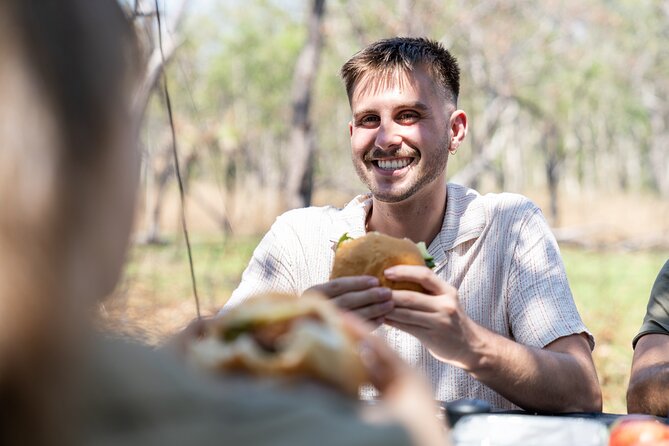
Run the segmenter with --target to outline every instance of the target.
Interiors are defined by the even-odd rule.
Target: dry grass
[[[152,345],[158,344],[179,330],[196,317],[196,308],[186,249],[182,241],[160,245],[133,245],[123,278],[114,294],[100,305],[99,324],[122,335],[135,338]],[[202,315],[213,315],[222,306],[238,283],[242,272],[260,238],[240,236],[233,239],[208,235],[194,237],[191,243],[196,276],[196,282]]]

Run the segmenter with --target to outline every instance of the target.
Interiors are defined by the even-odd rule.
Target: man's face
[[[399,74],[392,79],[374,80],[363,80],[355,87],[351,100],[353,118],[350,125],[352,160],[358,175],[376,199],[386,202],[400,202],[409,198],[425,188],[443,188],[451,138],[450,115],[456,108],[446,99],[445,93],[433,81],[424,69],[419,67],[409,74]]]

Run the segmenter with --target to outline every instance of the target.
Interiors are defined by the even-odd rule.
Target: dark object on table
[[[450,427],[455,426],[459,419],[466,415],[487,413],[491,412],[491,407],[488,402],[476,399],[468,399],[460,399],[452,402],[442,403],[445,409],[446,418]]]

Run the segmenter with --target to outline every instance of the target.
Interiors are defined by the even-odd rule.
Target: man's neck
[[[446,185],[442,183],[441,187],[429,192],[425,190],[407,200],[397,203],[390,203],[378,201],[374,198],[367,224],[367,231],[376,231],[396,237],[405,237],[415,242],[424,241],[428,246],[441,230],[446,206],[447,190]]]

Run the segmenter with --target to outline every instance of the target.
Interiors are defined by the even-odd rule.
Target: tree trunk
[[[158,79],[165,66],[173,56],[178,46],[177,29],[182,22],[185,10],[186,0],[181,0],[173,7],[175,12],[168,18],[161,16],[163,41],[162,48],[162,53],[159,43],[159,38],[156,32],[150,32],[150,40],[151,52],[145,63],[144,75],[137,88],[135,95],[133,108],[135,115],[140,121],[143,116],[150,97],[151,93],[157,85]],[[134,14],[137,28],[140,26],[138,21],[146,17],[151,17],[159,13],[155,11],[147,12],[141,12],[144,6],[143,3],[149,3],[148,8],[153,8],[153,3],[149,1],[140,1],[138,0],[134,2]],[[149,25],[149,29],[153,28]]]
[[[143,75],[135,91],[133,102],[133,111],[138,131],[142,121],[152,93],[159,84],[159,79],[167,64],[173,57],[178,46],[177,30],[184,16],[186,0],[181,0],[173,6],[175,12],[168,17],[163,16],[161,12],[155,10],[155,2],[148,0],[134,0],[133,15],[136,28],[144,27],[147,32],[139,35],[146,35],[147,43],[150,52],[144,63],[144,70]],[[161,244],[166,241],[161,237],[160,223],[165,192],[174,171],[174,166],[169,162],[165,166],[163,159],[166,153],[171,153],[168,145],[157,151],[145,150],[142,162],[147,166],[147,179],[152,175],[152,180],[147,180],[146,189],[147,204],[146,209],[146,222],[147,228],[141,242],[153,244]],[[162,34],[158,35],[159,30],[157,26],[158,14],[160,14],[161,28]]]
[[[412,36],[416,35],[415,25],[414,20],[414,0],[398,0],[398,9],[401,21],[400,35],[407,36]]]
[[[652,171],[652,176],[657,189],[663,198],[669,198],[669,109],[666,109],[666,104],[661,105],[657,104],[658,106],[652,109],[651,124],[651,138],[649,152],[649,158]]]
[[[557,226],[559,223],[559,217],[558,194],[560,158],[560,142],[559,131],[557,127],[554,123],[549,123],[544,133],[543,140],[543,146],[545,154],[545,168],[547,183],[549,194],[549,208],[550,210],[549,219],[552,226]]]
[[[290,155],[287,162],[289,167],[285,188],[286,204],[288,208],[293,208],[309,206],[311,202],[313,189],[314,159],[315,146],[313,132],[309,115],[315,81],[320,59],[323,42],[322,24],[325,10],[325,0],[313,0],[311,13],[308,19],[308,38],[298,58],[293,78],[292,95],[292,126],[290,138]]]
[[[483,124],[478,132],[470,132],[470,145],[473,153],[471,161],[452,176],[449,181],[476,189],[479,188],[481,175],[489,169],[505,148],[506,142],[497,143],[500,130],[508,129],[517,113],[516,104],[498,96],[489,102],[482,120]]]
[[[145,244],[163,244],[167,241],[161,236],[161,220],[165,194],[170,179],[174,173],[174,166],[170,163],[166,163],[160,169],[152,168],[152,175],[153,193],[148,197],[147,205],[146,226],[147,228],[145,233],[139,241]]]

